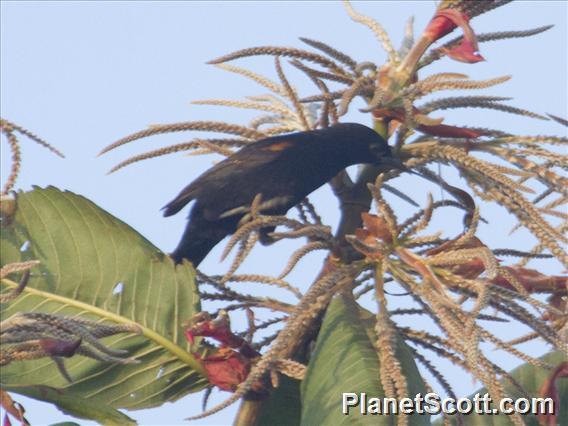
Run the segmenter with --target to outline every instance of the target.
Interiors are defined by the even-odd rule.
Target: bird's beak
[[[383,165],[389,168],[390,169],[396,169],[404,171],[409,171],[409,170],[404,164],[399,157],[385,157],[381,158],[381,165]]]
[[[401,159],[393,156],[394,157],[387,157],[381,159],[381,167],[387,170],[395,169],[404,172],[421,176],[423,175],[405,166]]]

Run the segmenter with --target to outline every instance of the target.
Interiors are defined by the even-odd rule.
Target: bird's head
[[[364,125],[356,123],[342,123],[335,126],[336,130],[345,144],[349,146],[348,161],[352,164],[372,164],[378,166],[384,171],[392,169],[405,169],[401,160],[397,157],[393,156],[391,149],[387,142],[374,130]]]
[[[370,159],[370,163],[379,166],[383,172],[392,169],[398,169],[405,170],[406,168],[400,158],[393,155],[390,147],[385,140],[373,131],[376,135],[378,140],[369,142]]]

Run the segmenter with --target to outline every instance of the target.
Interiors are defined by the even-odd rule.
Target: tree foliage
[[[542,115],[504,102],[509,98],[469,92],[489,89],[510,79],[508,75],[479,80],[454,72],[427,74],[430,64],[445,58],[472,64],[483,60],[478,45],[489,41],[532,36],[550,28],[475,34],[469,21],[508,1],[441,1],[429,23],[416,41],[410,24],[400,48],[396,49],[381,24],[344,3],[352,20],[369,28],[389,57],[385,64],[357,60],[322,41],[302,38],[306,48],[267,46],[246,48],[210,61],[216,67],[251,79],[270,92],[242,99],[206,99],[194,103],[256,110],[260,114],[247,125],[215,121],[195,121],[157,125],[125,137],[101,150],[102,154],[144,138],[172,132],[203,131],[221,133],[223,137],[199,138],[129,157],[114,167],[112,173],[136,162],[178,152],[229,155],[256,140],[275,135],[324,127],[340,122],[357,98],[363,99],[375,130],[388,141],[409,170],[441,187],[452,199],[430,197],[423,207],[396,185],[400,170],[381,173],[373,166],[362,167],[354,179],[344,170],[330,182],[342,212],[336,232],[321,219],[317,207],[307,199],[298,205],[296,216],[267,216],[253,204],[248,219],[228,241],[224,255],[237,251],[228,270],[209,277],[186,263],[175,268],[171,260],[129,227],[79,195],[49,187],[8,196],[20,169],[18,133],[57,151],[24,128],[2,119],[2,131],[13,152],[12,172],[4,188],[2,202],[2,263],[3,307],[2,340],[3,388],[55,403],[71,414],[109,423],[127,421],[117,409],[151,408],[209,386],[235,391],[227,401],[191,418],[198,420],[244,398],[236,424],[277,424],[278,412],[290,412],[284,424],[326,424],[337,414],[342,390],[400,399],[433,391],[456,398],[451,381],[437,365],[440,360],[454,364],[481,383],[494,400],[514,395],[558,397],[557,379],[567,374],[561,357],[567,353],[566,276],[550,276],[526,266],[533,258],[546,259],[568,266],[566,251],[566,155],[558,151],[568,140],[556,135],[513,135],[502,130],[447,123],[438,115],[453,109],[482,108],[566,124],[563,118]],[[238,272],[266,225],[279,227],[272,235],[275,241],[303,239],[306,243],[290,255],[285,270],[274,276]],[[479,238],[478,231],[486,203],[496,203],[511,213],[513,228],[526,228],[537,242],[530,250],[492,248]],[[317,249],[329,254],[305,293],[287,279],[302,258]],[[235,290],[232,284],[244,282],[281,287],[298,299],[296,304]],[[243,57],[272,55],[278,81],[229,63]],[[510,373],[488,355],[487,344],[527,362],[522,368]],[[299,94],[287,74],[294,67],[312,82],[317,94]],[[537,338],[555,353],[537,359],[523,352],[518,345]],[[431,229],[432,218],[442,212],[464,226],[456,235],[445,229]],[[491,328],[498,321],[528,328],[530,332],[506,340]],[[381,416],[381,424],[429,424],[429,416]],[[246,330],[233,330],[226,314],[232,311],[243,311],[249,320]],[[384,199],[387,192],[407,202],[415,211],[397,211]],[[353,415],[342,419],[343,424],[376,424],[377,418]],[[408,302],[404,309],[391,308],[391,294],[403,291]],[[443,178],[437,171],[439,166],[451,166],[463,179]],[[200,312],[200,302],[221,301],[224,307],[208,313]],[[464,34],[438,47],[432,45],[458,28]],[[374,311],[364,310],[358,300],[373,293]],[[428,320],[411,327],[399,320],[409,315]],[[517,414],[506,419],[518,425],[537,421]],[[565,420],[565,410],[558,416],[540,417],[542,424]],[[459,96],[430,98],[448,89],[461,92]],[[266,320],[258,313],[267,310],[280,315]],[[203,344],[201,337],[213,338],[219,345]],[[453,421],[468,424],[469,419],[457,417]],[[97,403],[85,409],[85,398]]]

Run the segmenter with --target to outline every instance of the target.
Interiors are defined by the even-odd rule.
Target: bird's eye
[[[378,144],[372,144],[370,147],[371,152],[376,155],[380,155],[384,153],[384,149]]]

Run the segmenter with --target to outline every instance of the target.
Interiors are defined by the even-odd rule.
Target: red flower
[[[385,221],[382,217],[363,212],[361,215],[364,226],[372,236],[387,243],[393,243],[393,237],[390,229]]]
[[[466,138],[474,139],[484,135],[483,132],[462,127],[439,124],[432,125],[416,124],[415,127],[418,131],[429,135],[441,137]],[[376,118],[383,119],[383,118],[395,120],[402,123],[406,121],[404,110],[402,108],[382,109],[378,108],[373,110],[373,116]],[[420,113],[419,109],[415,109],[415,113]]]
[[[195,315],[186,327],[185,334],[189,342],[193,344],[195,336],[210,337],[220,342],[220,346],[213,354],[203,357],[197,352],[193,353],[205,369],[209,382],[223,390],[234,392],[239,384],[243,382],[249,374],[251,365],[260,355],[247,341],[233,333],[230,327],[229,316],[222,310],[214,320],[207,312],[201,312]],[[252,386],[255,391],[259,392],[263,390],[262,384]]]
[[[21,426],[30,426],[30,424],[24,416],[25,411],[24,407],[20,404],[14,401],[9,394],[5,391],[0,389],[0,406],[4,409],[5,413],[3,420],[3,426],[11,426],[12,424],[8,415],[12,416],[20,422]]]
[[[501,268],[506,271],[515,278],[528,293],[551,293],[555,295],[551,300],[551,305],[559,308],[563,296],[567,294],[568,282],[568,277],[564,276],[549,276],[532,269],[512,266],[506,266]],[[485,266],[480,258],[473,257],[466,262],[455,265],[448,265],[447,268],[451,270],[454,274],[469,279],[475,279],[485,271]],[[461,249],[467,249],[487,247],[478,238],[473,238],[467,243],[456,247],[456,240],[452,240],[445,243],[426,252],[427,256],[433,256],[447,251]],[[511,290],[516,291],[516,288],[504,274],[498,274],[495,278],[486,280],[488,283]]]
[[[236,346],[234,341],[235,337],[230,328],[230,323],[228,315],[224,314],[218,315],[215,319],[211,319],[208,313],[202,312],[195,316],[190,325],[185,331],[186,338],[190,343],[194,343],[194,337],[200,336],[203,337],[210,337],[218,341],[223,345],[231,347]]]
[[[423,35],[433,42],[441,38],[449,33],[459,26],[462,28],[464,34],[461,43],[457,46],[450,49],[446,48],[441,49],[445,54],[458,61],[469,63],[475,63],[485,60],[478,52],[478,46],[477,39],[473,30],[469,24],[469,17],[465,14],[457,10],[451,9],[444,9],[437,12],[430,22]]]
[[[560,407],[560,400],[556,382],[557,378],[564,378],[568,377],[568,362],[564,362],[559,364],[546,381],[542,385],[539,392],[539,396],[543,398],[551,398],[554,402],[554,413],[539,414],[538,416],[540,424],[544,426],[552,426],[557,425],[557,418]]]
[[[566,295],[566,291],[568,283],[568,277],[564,276],[551,276],[545,275],[535,270],[521,267],[504,267],[525,289],[528,293],[543,293],[560,292]],[[494,284],[514,291],[515,289],[508,279],[501,275],[490,281]]]
[[[482,273],[485,271],[485,266],[482,260],[476,257],[472,257],[468,262],[462,263],[455,265],[446,265],[447,269],[451,270],[454,274],[469,279],[475,279]],[[466,243],[457,244],[457,240],[451,240],[431,249],[425,253],[429,256],[433,256],[448,251],[463,249],[472,249],[486,247],[478,238],[473,237]]]
[[[57,339],[48,338],[39,340],[39,344],[46,353],[51,356],[72,357],[81,344],[81,339],[73,341],[66,341]]]
[[[364,212],[361,216],[364,227],[355,229],[355,237],[349,236],[357,241],[354,244],[354,248],[371,260],[380,260],[383,256],[380,248],[385,244],[392,244],[393,240],[393,236],[388,225],[382,217]]]
[[[466,138],[470,139],[477,138],[483,135],[483,133],[479,131],[466,128],[462,127],[439,124],[437,125],[418,125],[417,129],[423,133],[434,136],[443,137],[462,138]]]
[[[200,360],[207,373],[209,382],[223,390],[234,392],[240,383],[244,381],[250,372],[251,360],[245,357],[239,353],[227,347],[222,347],[216,353]]]
[[[215,319],[211,319],[210,315],[206,312],[202,312],[196,315],[191,322],[190,326],[185,331],[185,336],[190,343],[194,343],[194,338],[198,336],[203,337],[209,337],[214,339],[220,343],[222,347],[227,347],[238,350],[243,355],[248,358],[255,358],[260,354],[251,347],[249,343],[239,336],[236,335],[231,331],[229,318],[226,312],[221,311]]]

